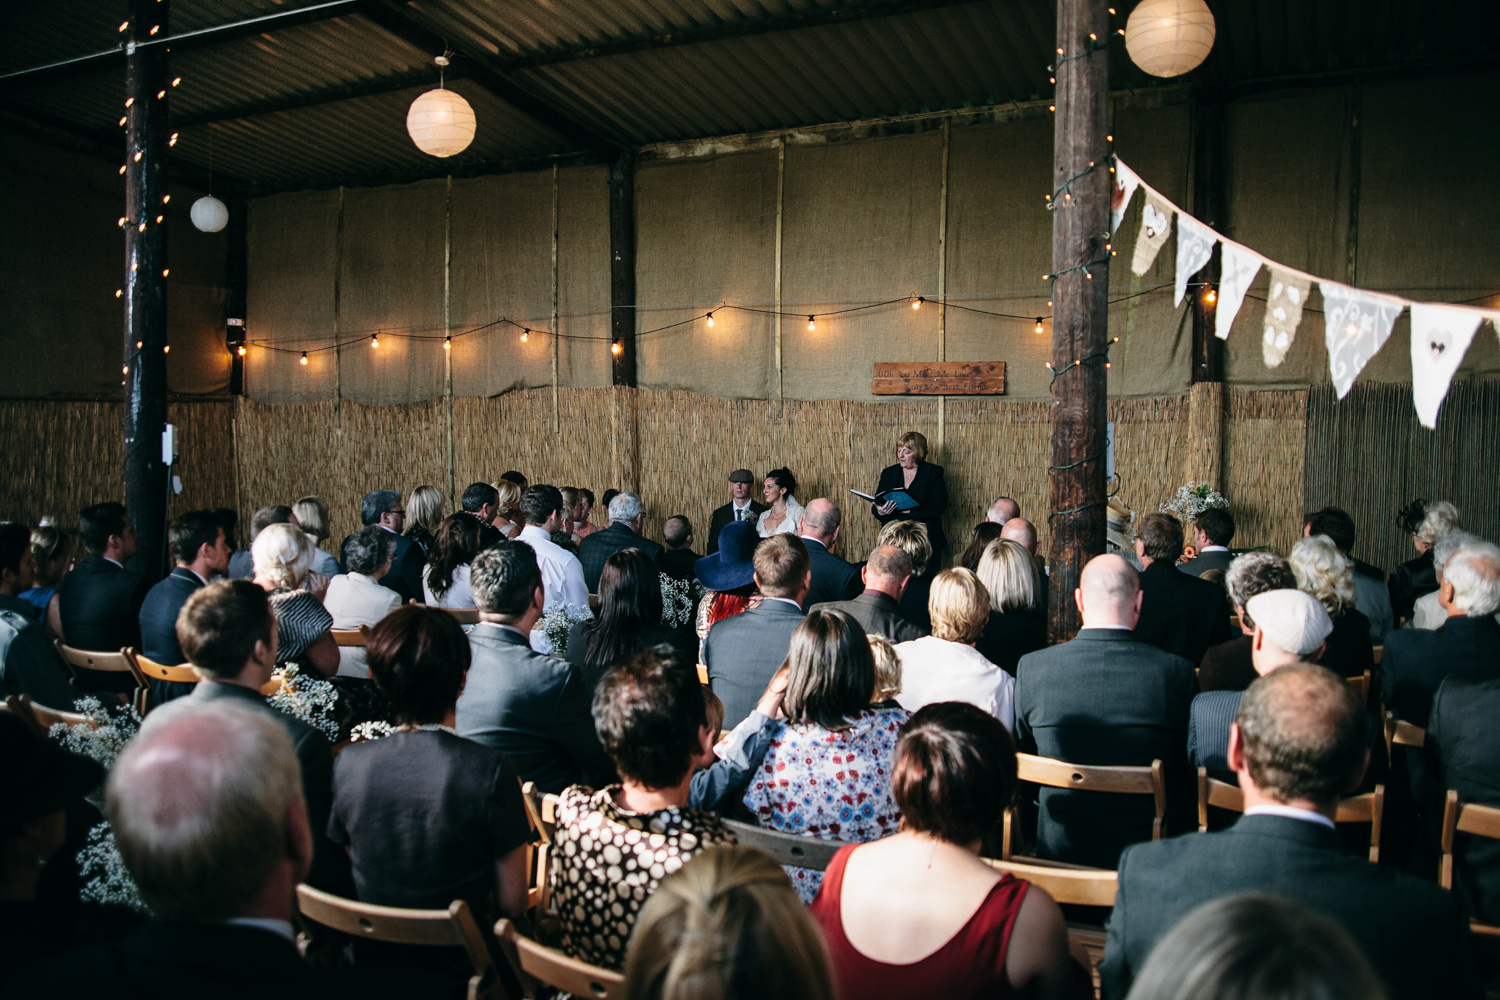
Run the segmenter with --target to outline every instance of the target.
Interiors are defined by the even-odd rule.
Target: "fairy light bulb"
[[[1037,316],[1035,323],[1035,334],[1042,334],[1044,331],[1043,317]]]
[[[1215,304],[1217,297],[1216,289],[1210,287],[1205,290],[1203,297],[1203,301],[1208,305],[1212,305]]]
[[[246,355],[247,351],[245,345],[240,345],[237,349],[237,354],[242,357]]]
[[[447,336],[449,337],[445,337],[444,345],[443,346],[445,350],[451,350],[452,346],[451,336]]]
[[[810,314],[808,324],[808,330],[812,331],[816,330],[815,317]]]
[[[379,348],[380,344],[379,345],[378,334],[372,335],[371,342],[371,348]]]
[[[709,312],[706,317],[706,325],[711,328],[715,326],[715,321],[712,312]]]
[[[523,329],[523,332],[520,338],[521,342],[526,343],[529,339],[529,329]]]
[[[921,305],[924,300],[922,296],[918,296],[913,299],[911,308],[915,311],[920,309]]]
[[[163,346],[163,353],[166,354],[170,352],[170,345],[168,344]]]
[[[307,354],[304,350],[301,355],[300,360],[300,364],[304,366],[308,365],[308,359]]]
[[[611,347],[611,353],[616,356],[619,356],[623,350],[623,344],[619,341],[615,341]]]

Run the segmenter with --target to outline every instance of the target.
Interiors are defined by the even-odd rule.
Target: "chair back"
[[[338,647],[356,647],[363,648],[366,643],[370,630],[368,625],[361,625],[354,629],[330,629],[330,634]]]
[[[705,664],[699,663],[697,666],[697,674],[701,685],[706,686],[710,686],[710,681],[708,669]]]
[[[1472,803],[1460,804],[1458,791],[1449,789],[1446,796],[1441,839],[1441,860],[1438,883],[1445,889],[1453,889],[1454,845],[1456,833],[1463,833],[1493,839],[1500,839],[1500,808]],[[1500,937],[1500,927],[1470,919],[1470,929],[1472,933],[1489,937]]]
[[[194,668],[186,664],[171,666],[156,662],[137,652],[133,656],[140,673],[148,679],[177,683],[195,684],[201,679]]]
[[[308,920],[352,937],[398,944],[437,947],[462,947],[469,958],[474,974],[469,980],[467,996],[471,999],[506,1000],[505,992],[498,979],[493,961],[467,904],[457,899],[446,910],[420,910],[379,906],[347,899],[301,884],[296,888],[299,914]]]
[[[1163,838],[1166,809],[1166,793],[1162,761],[1158,758],[1149,766],[1123,766],[1077,765],[1055,759],[1020,753],[1017,757],[1017,780],[1050,787],[1121,794],[1152,795],[1155,807],[1152,840]],[[1019,816],[1017,807],[1013,804],[1005,813],[1003,827],[1002,860],[1011,860]]]
[[[476,608],[446,608],[445,610],[461,625],[472,625],[476,624],[480,621],[479,612]]]
[[[136,687],[129,701],[143,717],[146,713],[148,689],[145,678],[136,664],[133,647],[125,647],[117,652],[93,651],[83,650],[68,646],[60,640],[55,640],[56,649],[76,680],[79,670],[89,670],[111,673],[128,673],[134,678]]]
[[[521,934],[509,920],[502,918],[495,925],[494,932],[497,939],[502,941],[522,974],[522,982],[528,996],[535,997],[548,992],[537,987],[549,987],[575,997],[590,997],[608,1000],[623,996],[624,977],[622,973],[594,966],[547,947]]]
[[[529,867],[532,877],[528,893],[528,909],[535,909],[538,915],[551,912],[550,870],[551,853],[555,848],[555,835],[559,797],[553,794],[542,794],[533,782],[529,781],[522,784],[522,798],[531,824],[537,832],[540,841],[533,846]]]
[[[100,725],[92,718],[83,714],[58,710],[35,703],[28,694],[8,694],[0,704],[0,710],[14,714],[33,727],[42,735],[46,735],[53,725],[60,724],[71,726],[86,726],[93,729]]]
[[[1420,748],[1424,746],[1426,737],[1425,729],[1416,726],[1404,720],[1398,719],[1393,711],[1388,710],[1385,714],[1385,727],[1387,744]]]
[[[772,856],[779,864],[816,870],[824,872],[839,849],[847,845],[843,842],[826,840],[766,829],[739,821],[724,819],[722,824],[733,833],[741,846],[756,848]]]
[[[1379,645],[1372,646],[1373,662],[1376,665],[1381,665],[1383,661],[1383,644]]]
[[[1383,785],[1377,785],[1373,791],[1341,800],[1335,815],[1335,823],[1367,823],[1371,825],[1371,842],[1369,857],[1371,863],[1379,863],[1385,789]],[[1240,812],[1245,811],[1243,792],[1240,787],[1207,777],[1207,768],[1200,767],[1197,771],[1199,832],[1208,832],[1207,812],[1209,806]]]
[[[1367,705],[1371,685],[1372,673],[1371,669],[1366,669],[1361,676],[1346,678],[1346,682],[1357,697],[1361,705]]]
[[[1053,863],[1041,864],[982,858],[987,865],[1026,880],[1045,890],[1060,904],[1067,904],[1110,907],[1114,905],[1118,883],[1117,871],[1060,865]]]

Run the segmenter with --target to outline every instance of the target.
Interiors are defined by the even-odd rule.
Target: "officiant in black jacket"
[[[897,441],[897,463],[882,470],[876,493],[903,488],[919,506],[906,510],[899,510],[894,502],[872,505],[872,512],[882,525],[897,520],[913,520],[926,524],[933,554],[928,563],[928,574],[936,573],[941,567],[941,557],[947,544],[942,522],[948,503],[948,494],[942,467],[925,461],[928,448],[927,439],[920,432],[908,431]]]

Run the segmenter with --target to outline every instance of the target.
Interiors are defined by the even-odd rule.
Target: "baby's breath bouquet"
[[[315,678],[293,665],[286,668],[283,674],[283,685],[279,691],[266,700],[270,706],[301,720],[319,730],[333,743],[339,740],[340,724],[334,713],[339,697],[337,689],[329,681]]]
[[[108,771],[113,765],[118,755],[139,730],[141,719],[134,707],[119,705],[106,709],[96,697],[83,697],[74,702],[74,711],[87,716],[93,725],[56,723],[49,730],[49,737],[68,750],[88,757],[98,762]]]
[[[77,856],[83,883],[79,893],[83,900],[101,905],[122,906],[138,913],[149,914],[149,908],[140,895],[137,887],[118,850],[113,832],[108,822],[101,822],[89,832],[87,843]]]
[[[550,646],[550,655],[560,658],[566,656],[569,634],[574,624],[592,620],[593,616],[588,607],[569,604],[555,609],[543,615],[537,622],[534,629],[543,633]]]
[[[1218,492],[1211,489],[1208,483],[1198,483],[1191,480],[1179,487],[1172,500],[1160,504],[1159,508],[1160,512],[1173,514],[1186,523],[1194,520],[1206,510],[1216,508],[1227,509],[1229,504],[1226,498]]]

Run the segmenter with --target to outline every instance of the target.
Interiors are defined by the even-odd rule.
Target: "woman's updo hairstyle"
[[[774,469],[767,473],[766,478],[775,482],[778,487],[787,491],[788,495],[795,495],[797,483],[793,473],[785,467]]]

